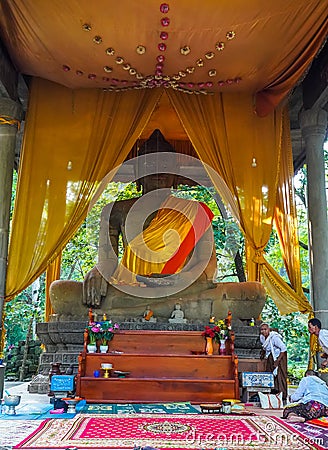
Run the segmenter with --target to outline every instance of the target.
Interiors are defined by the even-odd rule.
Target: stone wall
[[[25,341],[20,341],[18,344],[5,354],[5,362],[6,366],[5,371],[5,379],[9,381],[15,381],[19,380],[20,376],[20,369],[22,366],[23,359],[25,347]],[[39,340],[31,340],[29,343],[24,375],[24,381],[30,381],[38,372],[40,355],[42,354],[41,343]]]

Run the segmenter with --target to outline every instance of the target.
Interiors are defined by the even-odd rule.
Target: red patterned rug
[[[80,450],[91,449],[95,450],[114,449],[132,449],[136,447],[150,446],[160,449],[229,449],[278,449],[285,448],[298,450],[321,449],[318,445],[273,417],[263,416],[240,417],[234,416],[227,417],[204,415],[166,415],[154,414],[145,415],[93,416],[84,414],[77,416],[73,419],[49,419],[42,422],[38,429],[13,448],[26,449],[71,449],[76,448]]]

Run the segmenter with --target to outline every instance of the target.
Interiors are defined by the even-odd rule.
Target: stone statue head
[[[165,188],[176,187],[176,177],[174,174],[177,170],[177,163],[176,152],[174,148],[164,137],[160,130],[156,129],[138,150],[138,161],[136,169],[137,183],[138,191],[142,185],[144,191],[148,191],[156,189]]]

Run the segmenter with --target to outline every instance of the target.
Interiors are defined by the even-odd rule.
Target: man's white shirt
[[[328,355],[328,330],[324,329],[320,329],[318,339],[319,343],[323,350],[323,352],[327,353]]]

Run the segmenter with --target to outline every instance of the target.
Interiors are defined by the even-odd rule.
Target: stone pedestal
[[[83,348],[83,338],[84,330],[87,325],[87,321],[71,321],[69,322],[57,322],[37,323],[36,332],[41,342],[45,347],[45,352],[40,356],[39,373],[46,375],[48,374],[52,363],[57,362],[61,363],[61,368],[64,372],[68,368],[73,365],[74,372],[77,373],[78,363],[77,357]]]

